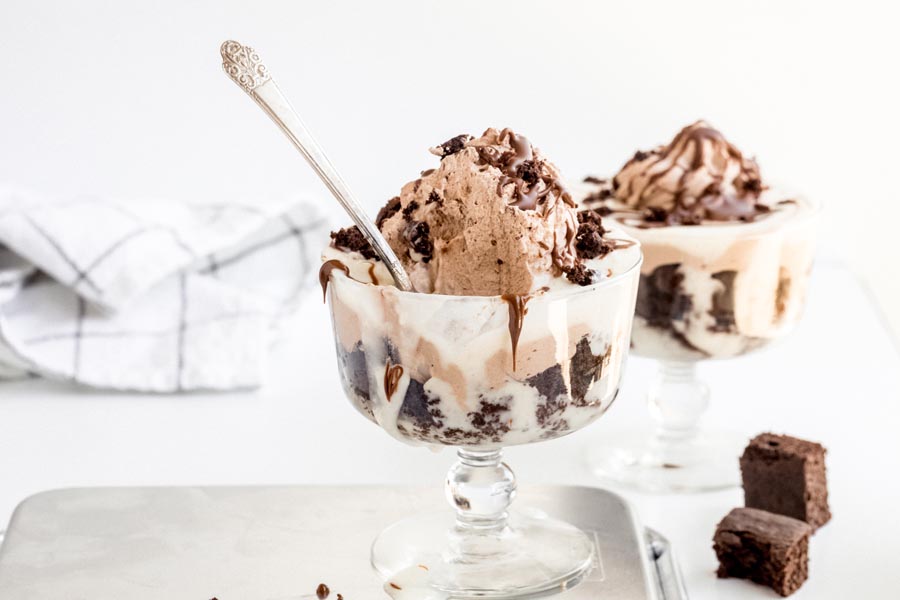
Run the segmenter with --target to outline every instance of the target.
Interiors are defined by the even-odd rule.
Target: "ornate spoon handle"
[[[256,51],[235,41],[225,41],[220,48],[225,73],[247,93],[270,117],[287,136],[308,162],[371,244],[390,272],[398,288],[405,291],[413,290],[410,281],[398,258],[373,222],[368,218],[344,181],[276,84],[267,68]]]

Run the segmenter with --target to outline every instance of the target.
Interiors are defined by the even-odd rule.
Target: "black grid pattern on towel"
[[[177,319],[173,327],[147,331],[128,330],[92,331],[85,329],[88,313],[88,302],[79,295],[73,307],[75,326],[71,332],[47,333],[22,340],[22,344],[29,346],[64,340],[72,340],[72,380],[77,379],[82,368],[84,359],[82,344],[83,340],[94,338],[138,338],[152,336],[174,336],[176,357],[174,378],[176,390],[184,390],[183,378],[186,367],[185,351],[187,334],[192,327],[203,326],[216,322],[259,316],[263,313],[250,311],[237,311],[190,322],[188,318],[189,298],[188,271],[182,271],[178,276]],[[301,262],[305,273],[309,272],[310,262],[305,240],[306,234],[322,227],[325,223],[321,218],[300,226],[287,215],[282,215],[280,221],[284,226],[283,230],[250,245],[236,250],[213,253],[204,257],[206,265],[196,270],[197,274],[217,277],[221,270],[249,259],[260,252],[282,243],[296,243],[299,247]],[[75,279],[71,287],[75,287],[82,282],[92,287],[99,295],[102,291],[91,278],[91,271],[107,260],[131,241],[151,231],[161,230],[170,232],[177,244],[193,257],[198,255],[170,228],[146,221],[125,208],[117,207],[137,221],[138,226],[117,240],[93,259],[87,267],[80,267],[53,236],[30,218],[29,222],[73,270]]]

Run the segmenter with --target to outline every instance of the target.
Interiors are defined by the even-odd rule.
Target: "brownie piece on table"
[[[808,544],[812,529],[807,523],[793,518],[753,508],[734,508],[717,526],[713,547],[719,560],[718,577],[722,578],[731,577],[747,579],[770,587],[781,596],[788,596],[798,589],[808,577]]]
[[[757,508],[803,520],[816,530],[831,519],[831,514],[828,505],[825,460],[826,449],[820,444],[783,435],[763,433],[751,440],[740,460],[746,507]]]

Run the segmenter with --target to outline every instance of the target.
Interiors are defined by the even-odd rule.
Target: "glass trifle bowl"
[[[459,296],[405,292],[389,285],[367,284],[349,277],[343,264],[332,262],[326,274],[340,376],[344,391],[356,409],[398,440],[415,445],[457,448],[458,460],[446,476],[445,493],[452,509],[442,513],[415,515],[386,528],[373,543],[370,561],[392,590],[414,585],[450,597],[517,598],[563,590],[580,581],[593,566],[593,541],[577,528],[548,516],[509,511],[517,488],[513,472],[501,460],[503,447],[558,438],[583,427],[600,417],[615,399],[629,345],[641,260],[638,252],[628,254],[633,263],[592,285],[516,296]]]
[[[588,450],[589,467],[601,478],[646,491],[703,491],[739,486],[738,455],[750,436],[739,432],[710,431],[700,426],[710,398],[708,386],[696,376],[700,361],[735,358],[761,348],[790,333],[802,315],[814,255],[818,206],[805,198],[786,194],[763,184],[755,161],[745,157],[720,134],[702,121],[684,128],[669,145],[636,154],[611,181],[592,179],[595,187],[582,202],[587,209],[600,211],[608,221],[640,241],[644,255],[631,343],[633,354],[656,360],[659,375],[648,391],[648,404],[656,426],[651,432],[617,431],[604,436]]]

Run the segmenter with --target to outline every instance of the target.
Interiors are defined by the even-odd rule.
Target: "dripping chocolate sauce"
[[[390,402],[393,395],[397,388],[403,373],[403,368],[400,364],[394,366],[388,358],[385,371],[383,385],[387,401]]]
[[[325,261],[321,266],[319,272],[319,281],[322,288],[323,298],[323,303],[325,302],[328,283],[331,273],[336,269],[344,272],[345,275],[350,276],[350,271],[346,264],[336,259]]]
[[[551,192],[556,192],[559,198],[571,206],[575,205],[570,195],[556,178],[547,176],[542,173],[539,165],[533,165],[537,172],[535,181],[526,181],[518,171],[528,162],[534,162],[534,155],[532,147],[527,137],[513,133],[508,127],[500,132],[498,139],[501,143],[506,139],[513,150],[512,156],[508,153],[500,154],[483,149],[480,152],[481,158],[487,163],[502,170],[504,175],[498,183],[497,193],[502,196],[502,188],[511,183],[515,184],[515,194],[516,200],[510,204],[523,210],[534,210]],[[543,189],[538,189],[541,181],[544,185]]]
[[[504,294],[500,297],[508,304],[509,316],[508,327],[511,341],[513,370],[514,372],[516,369],[517,348],[524,321],[524,318],[527,311],[526,303],[533,297],[529,294],[524,295],[516,294]]]
[[[375,263],[373,262],[374,263],[370,263],[368,269],[368,273],[372,283],[377,285],[378,281],[375,272]]]

